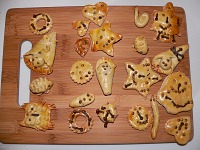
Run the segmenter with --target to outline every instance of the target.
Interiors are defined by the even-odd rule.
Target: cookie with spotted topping
[[[72,28],[76,30],[78,35],[82,37],[83,36],[87,33],[89,27],[90,21],[88,20],[80,20],[76,21],[73,21],[72,24]]]

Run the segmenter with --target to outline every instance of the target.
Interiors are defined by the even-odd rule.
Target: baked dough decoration
[[[165,130],[168,134],[173,135],[174,135],[176,142],[181,145],[184,145],[188,143],[190,139],[191,127],[191,120],[189,116],[180,116],[182,117],[178,117],[170,119],[165,123]]]
[[[114,62],[113,63],[112,59],[103,57],[104,58],[102,58],[97,61],[96,68],[96,72],[97,78],[101,87],[102,91],[103,91],[104,95],[111,95],[112,93],[112,88],[114,73],[116,66]]]
[[[79,61],[76,61],[72,66],[70,70],[70,75],[73,81],[79,84],[83,84],[89,82],[92,78],[94,74],[93,66],[92,66],[90,62],[83,60]]]
[[[134,40],[134,43],[132,44],[132,48],[137,52],[141,54],[145,54],[143,55],[147,54],[148,50],[149,50],[147,42],[144,36],[136,36]]]
[[[82,37],[83,36],[87,33],[89,27],[90,21],[88,20],[80,20],[78,21],[74,21],[72,24],[72,28],[76,30],[77,30],[77,34]]]
[[[160,118],[158,106],[155,96],[156,95],[152,95],[151,99],[150,100],[150,104],[153,111],[153,123],[151,131],[151,136],[153,140],[157,137],[157,134],[159,126]]]
[[[69,118],[69,126],[70,130],[78,134],[82,134],[87,132],[90,131],[91,127],[92,128],[94,120],[92,118],[89,113],[84,110],[80,109],[74,109],[73,112],[70,113]],[[78,126],[76,122],[76,119],[81,116],[84,117],[86,120],[85,124],[81,126]]]
[[[127,62],[125,63],[127,72],[128,73],[128,77],[126,81],[124,83],[123,88],[126,89],[134,89],[138,91],[142,96],[146,97],[149,91],[150,87],[151,86],[156,83],[162,79],[160,75],[155,72],[151,69],[151,65],[150,60],[149,58],[145,58],[140,64],[136,64],[129,62]]]
[[[145,12],[140,15],[139,14],[138,8],[136,6],[135,11],[135,15],[134,13],[135,16],[134,17],[136,26],[140,28],[145,27],[147,24],[149,20],[149,14]]]
[[[43,93],[47,93],[45,94],[49,93],[49,91],[53,85],[53,83],[50,79],[49,81],[46,77],[44,78],[40,77],[38,78],[37,78],[32,81],[31,82],[29,86],[30,89],[33,94],[42,95]]]
[[[24,54],[24,61],[28,68],[38,73],[43,74],[48,74],[52,73],[53,69],[53,65],[56,51],[56,32],[51,32],[50,34],[46,35],[43,36],[43,37],[31,50]]]
[[[33,16],[30,22],[30,26],[29,26],[31,31],[35,34],[38,35],[42,35],[50,31],[52,27],[53,24],[52,19],[47,13],[39,13],[37,14],[33,14]],[[40,28],[37,24],[40,20],[44,20],[45,21],[45,25],[44,25],[41,27]]]
[[[35,103],[25,103],[22,107],[25,111],[25,116],[23,120],[19,124],[22,126],[32,128],[38,130],[44,131],[48,130],[52,130],[54,127],[53,123],[52,123],[50,118],[51,112],[51,110],[56,108],[54,104],[48,104],[44,102],[37,102]]]
[[[192,90],[192,86],[190,80],[184,73],[180,72],[175,72],[167,76],[163,82],[161,87],[157,94],[157,101],[166,108],[167,112],[171,114],[176,114],[183,111],[188,111],[192,109],[193,107]]]
[[[152,115],[151,111],[149,111],[147,107],[144,107],[142,106],[137,105],[133,107],[129,110],[128,115],[128,121],[129,123],[134,129],[139,130],[145,130],[149,127],[152,122]]]
[[[102,2],[99,2],[94,5],[87,5],[82,9],[82,13],[84,17],[90,20],[96,24],[100,26],[102,25],[106,18],[108,11],[108,7],[106,3]]]
[[[179,47],[174,46],[170,49],[155,56],[152,61],[152,68],[160,73],[167,74],[165,75],[171,74],[179,63],[184,57],[184,55],[189,48],[189,47],[188,43],[187,45],[177,46]]]
[[[121,39],[122,39],[122,35],[114,33],[111,29],[110,26],[112,25],[108,22],[104,24],[100,27],[96,29],[90,30],[89,33],[92,39],[92,51],[98,51],[102,50],[103,51],[108,55],[112,56],[114,55],[113,52],[114,51],[113,48],[113,44],[117,42]]]
[[[175,12],[173,5],[171,2],[169,2],[164,6],[163,11],[154,11],[153,18],[154,16],[154,21],[152,25],[152,28],[149,29],[152,30],[156,31],[156,38],[155,36],[154,40],[160,40],[162,42],[169,42],[176,43],[175,36],[176,35],[180,36],[180,28],[182,19],[177,16],[174,14]]]
[[[75,42],[74,47],[75,47],[75,51],[82,57],[84,57],[87,53],[90,47],[91,43],[91,42],[90,38],[86,37],[79,39]]]
[[[117,109],[116,106],[115,106],[112,104],[108,102],[106,104],[102,106],[98,109],[97,108],[96,113],[102,122],[104,122],[104,127],[107,128],[108,123],[114,123],[115,120],[118,115],[117,113]]]
[[[85,93],[81,95],[74,99],[70,101],[69,106],[73,108],[78,107],[83,107],[88,105],[94,102],[95,98],[94,94],[90,93]]]

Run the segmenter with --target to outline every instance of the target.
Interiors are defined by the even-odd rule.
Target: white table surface
[[[194,122],[194,136],[193,140],[186,145],[185,146],[181,146],[175,143],[159,144],[137,144],[115,145],[41,145],[19,144],[4,144],[0,143],[0,150],[32,150],[30,149],[45,150],[54,149],[61,150],[68,149],[73,150],[77,149],[78,150],[82,149],[83,150],[90,150],[94,149],[98,150],[102,149],[106,150],[107,149],[113,149],[117,150],[126,149],[126,150],[133,149],[148,149],[161,150],[159,149],[166,150],[200,150],[200,134],[199,130],[200,124],[200,120],[199,116],[200,112],[199,105],[200,107],[200,66],[199,68],[200,62],[200,7],[200,0],[171,0],[175,6],[183,7],[186,13],[187,27],[188,35],[188,39],[190,47],[189,51],[190,57],[191,75],[193,90],[194,110],[193,108]],[[97,0],[40,0],[0,0],[0,78],[1,80],[3,49],[4,34],[5,24],[5,18],[7,10],[11,8],[39,7],[44,7],[67,6],[83,6],[87,4],[94,4],[99,1]],[[107,0],[103,0],[109,5],[130,5],[153,6],[163,6],[169,1],[163,0]],[[0,86],[1,88],[1,81]]]

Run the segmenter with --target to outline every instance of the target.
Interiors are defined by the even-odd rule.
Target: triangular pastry
[[[24,54],[24,61],[28,68],[38,73],[43,74],[49,74],[54,70],[52,69],[53,65],[56,51],[56,32],[51,32],[50,34],[46,35],[43,36],[43,37],[31,50]]]
[[[111,95],[112,91],[112,85],[113,81],[114,73],[116,66],[114,62],[109,58],[106,58],[104,57],[102,58],[97,61],[96,68],[96,72],[98,80],[103,91],[104,95]]]

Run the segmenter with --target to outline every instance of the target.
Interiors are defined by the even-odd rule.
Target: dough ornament
[[[76,61],[72,66],[70,70],[70,75],[73,81],[79,84],[84,84],[90,81],[92,78],[94,74],[93,67],[90,62],[83,60],[79,61]]]
[[[151,86],[156,83],[162,79],[161,76],[152,70],[151,67],[150,59],[149,58],[145,58],[140,64],[133,64],[135,63],[127,62],[125,63],[127,72],[128,73],[128,77],[126,81],[124,83],[123,88],[126,89],[134,89],[138,91],[143,97],[146,97],[149,91],[150,87]]]
[[[134,129],[139,130],[145,130],[149,127],[152,122],[152,115],[151,111],[148,110],[148,108],[141,106],[138,105],[133,107],[129,110],[128,115],[128,121],[129,123]]]
[[[168,134],[173,135],[174,135],[176,142],[181,145],[184,145],[188,143],[190,139],[191,129],[191,120],[189,116],[181,116],[183,117],[178,117],[170,119],[165,123],[165,130]]]
[[[46,77],[44,78],[40,77],[32,81],[31,82],[29,86],[30,89],[33,94],[42,95],[43,93],[47,93],[45,94],[49,93],[49,91],[53,85],[53,83],[50,79],[49,81]]]
[[[46,35],[44,35],[42,39],[35,45],[33,47],[31,50],[24,54],[24,61],[28,68],[38,73],[43,74],[48,74],[52,73],[53,69],[53,65],[56,51],[56,32],[51,32],[50,34]]]
[[[111,95],[112,93],[112,87],[114,75],[114,73],[116,66],[114,62],[109,58],[106,58],[104,57],[102,58],[97,61],[96,68],[97,80],[98,78],[99,83],[104,94],[105,95]]]
[[[85,56],[87,53],[90,47],[91,43],[90,38],[86,37],[79,39],[75,42],[74,47],[75,47],[75,51],[82,57],[86,57]]]
[[[53,24],[52,19],[47,13],[39,13],[37,14],[33,14],[33,16],[30,22],[30,26],[29,26],[31,31],[35,34],[38,35],[42,35],[50,31],[52,27]],[[40,20],[44,20],[45,21],[45,25],[44,25],[41,27],[40,28],[37,24]]]
[[[106,18],[108,11],[108,7],[106,3],[102,2],[99,2],[94,5],[87,5],[82,9],[82,13],[84,17],[90,20],[96,24],[100,26],[102,25]]]
[[[190,80],[184,73],[180,72],[175,72],[167,76],[163,82],[161,87],[157,94],[157,101],[166,108],[167,112],[171,114],[176,114],[180,112],[187,111],[191,110],[193,107],[192,90],[192,86]]]
[[[111,24],[107,22],[108,23],[104,23],[100,28],[90,30],[89,32],[92,39],[92,51],[100,51],[100,50],[104,51],[107,55],[112,56],[114,56],[113,49],[113,44],[117,42],[121,39],[122,39],[122,35],[114,33],[111,29],[111,27],[110,29]]]
[[[170,2],[169,2],[164,6],[163,11],[154,11],[153,18],[154,16],[154,21],[152,25],[152,28],[149,29],[152,30],[156,31],[156,38],[155,36],[154,40],[160,40],[162,42],[169,42],[176,43],[175,36],[176,35],[180,36],[180,28],[182,19],[175,15],[175,12],[173,4]]]
[[[74,99],[70,101],[69,106],[73,108],[79,107],[83,107],[88,105],[94,102],[95,98],[94,94],[90,93],[85,93],[81,95]]]
[[[23,120],[19,124],[22,126],[32,128],[38,130],[44,131],[48,130],[52,130],[54,127],[53,123],[52,123],[50,118],[51,112],[51,110],[57,108],[53,105],[55,104],[48,104],[44,102],[39,102],[35,103],[25,103],[22,107],[25,111],[25,116]]]
[[[149,50],[147,42],[145,38],[143,37],[145,36],[136,36],[134,40],[134,43],[132,44],[132,48],[137,52],[144,55],[147,54],[148,50]]]
[[[70,113],[69,118],[69,126],[70,130],[71,130],[76,133],[78,134],[82,134],[87,132],[91,130],[89,129],[91,129],[93,125],[93,121],[94,121],[91,117],[89,113],[88,114],[85,110],[79,109],[74,109],[73,112]],[[76,120],[76,119],[81,116],[84,117],[86,121],[84,125],[80,126],[77,125]]]
[[[136,26],[140,28],[145,27],[147,24],[149,20],[149,14],[145,12],[140,15],[139,14],[138,8],[136,6],[135,11],[135,16],[134,17]]]
[[[108,123],[114,123],[115,120],[118,115],[117,112],[117,108],[112,104],[108,102],[108,103],[102,106],[98,109],[97,108],[96,113],[102,122],[104,122],[104,127],[107,128]]]
[[[170,49],[165,52],[163,52],[155,56],[152,61],[152,68],[160,73],[167,74],[165,75],[171,74],[174,70],[175,68],[184,57],[184,55],[187,51],[189,49],[189,45],[183,45],[181,46],[177,46],[179,47],[174,46]]]
[[[77,34],[82,37],[83,36],[87,33],[89,27],[90,21],[88,20],[80,20],[78,21],[74,21],[72,24],[72,28],[76,30],[77,30]]]

